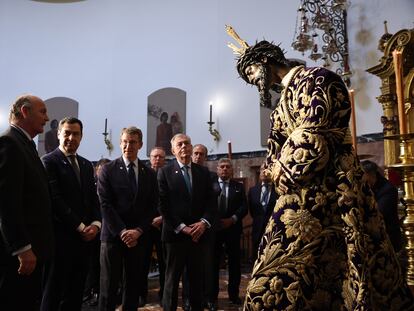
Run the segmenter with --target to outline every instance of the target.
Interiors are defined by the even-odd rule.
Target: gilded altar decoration
[[[404,215],[403,225],[406,241],[407,262],[406,277],[409,285],[414,286],[414,110],[412,106],[414,99],[414,29],[403,29],[393,34],[388,33],[387,25],[384,21],[385,33],[379,41],[378,49],[383,53],[378,65],[368,69],[368,72],[378,76],[381,80],[381,94],[378,99],[383,109],[384,114],[381,118],[384,135],[384,162],[387,174],[389,169],[398,170],[401,174],[404,193],[403,201]]]

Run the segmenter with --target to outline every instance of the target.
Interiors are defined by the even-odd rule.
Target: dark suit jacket
[[[219,215],[219,218],[227,218],[237,215],[237,222],[225,230],[227,231],[239,234],[242,232],[242,220],[246,215],[248,210],[247,206],[247,202],[244,187],[244,185],[236,181],[230,179],[228,189],[228,194],[227,209],[225,215]],[[217,178],[213,182],[214,191],[217,193],[221,193],[221,189]]]
[[[377,175],[377,181],[374,185],[372,189],[373,190],[378,209],[382,213],[386,227],[386,230],[388,234],[395,251],[397,252],[401,250],[403,242],[402,239],[401,224],[399,220],[398,213],[398,192],[397,188],[393,185],[384,177],[378,174]]]
[[[148,230],[155,215],[158,201],[158,189],[155,171],[145,166],[142,161],[138,161],[138,191],[134,193],[130,185],[127,173],[127,168],[121,157],[108,163],[103,167],[98,180],[98,193],[101,207],[102,219],[103,219],[101,237],[101,241],[114,241],[119,240],[120,232],[124,229],[130,229],[139,228],[144,231]]]
[[[213,190],[209,172],[207,168],[193,163],[191,164],[192,184],[192,194],[188,192],[183,175],[176,159],[168,165],[158,170],[158,179],[160,195],[159,206],[159,210],[164,219],[162,234],[162,241],[169,242],[183,241],[191,238],[181,232],[177,234],[173,231],[182,223],[188,225],[197,222],[202,218],[206,219],[212,225],[217,211],[217,197]],[[201,243],[206,240],[207,231],[200,240]]]
[[[81,223],[88,225],[93,221],[100,221],[99,206],[94,177],[94,172],[92,164],[87,160],[77,154],[77,159],[80,170],[81,183],[78,182],[77,178],[70,162],[58,147],[54,151],[42,157],[43,163],[48,174],[52,199],[52,206],[56,228],[60,231],[69,232],[79,238],[79,234],[76,230]]]
[[[53,237],[51,209],[47,178],[45,171],[34,147],[30,141],[20,130],[10,127],[5,133],[0,136],[0,249],[0,258],[7,256],[26,245],[31,244],[34,253],[40,259],[49,259],[53,253]]]
[[[271,216],[276,202],[277,195],[275,190],[273,186],[266,208],[266,212],[263,208],[260,199],[262,188],[262,184],[258,182],[258,184],[250,188],[248,194],[248,202],[250,214],[253,218],[252,231],[252,236],[253,240],[259,243],[261,238],[263,234],[268,221]]]

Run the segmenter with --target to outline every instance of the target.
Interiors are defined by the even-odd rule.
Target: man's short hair
[[[379,168],[377,164],[376,163],[369,160],[364,160],[366,161],[361,162],[361,165],[364,172],[368,174],[374,174],[379,173]]]
[[[133,135],[137,135],[139,139],[140,142],[142,142],[142,131],[138,128],[134,126],[129,126],[131,127],[123,128],[121,131],[120,137],[122,137],[123,134]]]
[[[224,157],[225,158],[221,158],[218,160],[218,164],[216,165],[219,165],[225,163],[229,163],[230,165],[231,166],[232,166],[232,162],[231,159]]]
[[[58,128],[58,132],[60,132],[64,124],[78,124],[80,127],[81,133],[83,133],[83,125],[81,121],[78,118],[74,117],[64,117],[64,118],[60,120]]]
[[[94,167],[100,167],[111,161],[112,160],[110,160],[106,158],[103,158],[101,159],[96,162],[96,166]]]
[[[158,146],[154,147],[153,147],[150,152],[150,156],[152,152],[156,150],[160,150],[166,154],[165,149],[163,147]]]
[[[184,137],[188,139],[191,144],[191,138],[187,135],[183,133],[178,133],[176,134],[172,137],[172,138],[170,142],[171,144],[171,146],[173,146],[176,139],[180,137]]]
[[[31,101],[32,95],[22,95],[17,98],[16,99],[12,106],[10,110],[9,117],[9,121],[17,120],[22,119],[22,118],[21,108],[24,106],[30,109],[31,107]]]
[[[203,149],[204,149],[206,157],[208,154],[208,150],[206,146],[202,144],[197,144],[193,146],[193,150],[198,147],[202,148]]]

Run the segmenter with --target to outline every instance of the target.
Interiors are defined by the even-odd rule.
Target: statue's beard
[[[270,84],[271,79],[270,78],[271,73],[270,66],[268,65],[262,65],[261,75],[259,76],[255,82],[256,85],[258,89],[260,97],[260,105],[267,108],[271,108],[272,104],[271,100],[272,98],[271,94],[269,91],[271,87]]]

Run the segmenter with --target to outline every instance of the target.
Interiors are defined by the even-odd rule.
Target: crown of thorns
[[[240,38],[238,34],[234,30],[231,26],[226,25],[226,32],[239,43],[240,47],[238,47],[231,43],[226,44],[233,50],[234,54],[238,56],[237,63],[237,70],[240,76],[246,81],[248,81],[247,76],[245,70],[248,66],[257,63],[261,63],[265,57],[271,60],[276,63],[287,65],[289,64],[284,55],[285,53],[280,47],[272,42],[269,42],[265,40],[257,42],[253,46],[249,46],[246,41]]]

